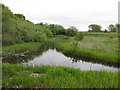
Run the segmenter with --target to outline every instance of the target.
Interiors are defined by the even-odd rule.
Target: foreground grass
[[[59,66],[34,66],[36,67],[29,66],[25,66],[14,64],[3,64],[3,75],[2,73],[3,81],[3,87],[21,88],[22,87],[27,88],[27,87],[31,88],[35,87],[39,88],[43,87],[44,88],[117,88],[118,86],[118,72],[114,72],[100,71],[80,71],[80,69],[75,69],[67,67]]]

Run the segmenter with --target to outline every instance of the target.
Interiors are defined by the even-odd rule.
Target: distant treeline
[[[41,42],[50,38],[54,37],[56,35],[60,35],[60,34],[68,36],[76,36],[76,35],[78,31],[78,29],[76,27],[72,26],[67,29],[66,30],[63,26],[55,24],[43,24],[42,22],[37,24],[35,24],[31,22],[28,20],[26,20],[25,16],[22,14],[13,14],[9,9],[9,8],[2,4],[2,41],[3,45],[7,45],[19,43],[26,42]],[[89,28],[90,30],[88,31],[94,31],[96,32],[101,31],[101,26],[97,25],[90,25]],[[113,28],[112,25],[111,27]],[[112,31],[111,28],[110,30]],[[114,31],[116,31],[115,29]]]
[[[116,25],[110,24],[108,27],[108,31],[107,29],[101,30],[102,28],[102,26],[96,24],[92,24],[88,26],[89,30],[87,31],[92,32],[114,32],[118,31],[119,28],[120,30],[120,24],[114,24]]]

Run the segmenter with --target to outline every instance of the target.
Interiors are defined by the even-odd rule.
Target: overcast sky
[[[41,22],[46,23],[46,22],[50,24],[58,24],[62,25],[66,28],[71,27],[69,26],[74,26],[78,28],[80,32],[81,31],[87,31],[88,29],[88,25],[93,24],[97,24],[102,26],[103,28],[103,29],[107,28],[109,24],[116,24],[118,21],[118,1],[120,1],[120,0],[1,0],[0,2],[9,7],[10,10],[14,13],[19,13],[25,15],[26,19],[27,19],[33,22],[33,23],[37,23]]]

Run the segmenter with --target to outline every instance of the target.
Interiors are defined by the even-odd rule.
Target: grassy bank
[[[100,36],[95,36],[94,37],[95,33],[94,34],[90,33],[86,33],[83,40],[76,43],[75,42],[74,37],[69,37],[62,35],[56,35],[55,37],[41,43],[24,43],[18,44],[7,46],[3,46],[3,56],[10,55],[8,54],[13,54],[21,52],[37,50],[39,48],[37,47],[42,48],[47,45],[49,46],[53,45],[53,48],[55,44],[55,47],[59,50],[63,52],[63,53],[68,55],[71,56],[79,58],[82,57],[82,58],[91,59],[91,61],[102,62],[107,63],[105,64],[110,63],[112,66],[112,64],[116,64],[117,66],[118,60],[118,43],[117,34],[115,33],[108,33],[106,34],[100,33],[104,35],[104,37],[99,35],[101,34],[99,33],[98,35]],[[112,39],[111,37],[112,34]]]
[[[103,60],[107,62],[108,61],[109,62],[113,62],[118,63],[118,55],[114,54],[108,54],[104,52],[101,52],[89,50],[81,49],[78,47],[74,47],[74,45],[72,44],[62,43],[59,48],[61,48],[62,52],[66,54],[68,54],[79,57],[82,56],[88,58],[90,58],[98,60]]]
[[[38,66],[33,67],[29,66],[25,66],[14,64],[16,65],[8,64],[3,64],[3,87],[17,87],[21,88],[22,87],[27,88],[27,87],[31,88],[35,87],[39,88],[40,87],[47,88],[51,87],[49,88],[117,88],[118,86],[118,72],[112,73],[114,72],[100,71],[80,71],[79,69],[75,69],[67,67],[57,66],[42,66],[36,67]]]
[[[95,61],[101,61],[106,63],[110,63],[113,64],[111,63],[117,64],[118,62],[118,40],[117,33],[106,33],[108,34],[100,33],[85,33],[84,38],[83,40],[76,43],[75,39],[74,41],[74,36],[73,38],[69,38],[69,40],[59,41],[55,43],[58,45],[56,45],[59,50],[60,48],[60,52],[61,51],[65,54],[69,55],[70,56],[79,57],[83,57],[87,59],[87,58]],[[97,35],[99,36],[94,36]]]
[[[37,46],[40,46],[40,43],[22,43],[20,44],[16,44],[7,46],[3,46],[2,49],[2,55],[3,57],[8,55],[9,54],[21,53],[22,52],[35,50],[39,47]]]
[[[85,36],[83,40],[79,42],[79,48],[93,50],[91,51],[96,51],[103,52],[111,54],[118,54],[118,34],[116,33],[104,33],[106,34],[102,33],[87,33],[87,36],[85,33]]]

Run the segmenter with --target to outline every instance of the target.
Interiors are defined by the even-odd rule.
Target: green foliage
[[[76,35],[78,31],[78,29],[76,27],[72,26],[68,28],[67,32],[67,36],[71,36],[72,37]]]
[[[56,35],[55,37],[60,39],[63,40],[68,40],[70,38],[68,36],[62,35]]]
[[[34,87],[41,88],[76,88],[118,88],[118,72],[114,72],[100,71],[80,71],[80,69],[75,69],[67,67],[59,66],[48,66],[50,65],[44,66],[34,66],[36,67],[27,66],[8,64],[3,64],[2,68],[3,72],[3,82],[2,86],[5,88],[7,87],[14,88],[18,87],[19,88],[36,88]]]
[[[83,40],[84,36],[83,33],[77,33],[76,37],[75,35],[75,40],[79,41]]]
[[[115,26],[117,31],[118,31],[119,34],[120,30],[120,24],[116,24]]]
[[[89,32],[101,32],[101,28],[103,28],[99,25],[96,24],[92,24],[88,26],[89,30]]]
[[[47,39],[52,37],[53,35],[51,31],[46,27],[43,25],[36,25],[31,22],[27,20],[25,20],[25,16],[21,14],[16,14],[14,15],[8,8],[3,5],[1,6],[3,7],[2,10],[2,32],[3,36],[2,34],[3,43],[2,41],[3,45],[7,45],[19,43],[24,42],[41,42]]]
[[[107,33],[109,31],[106,29],[105,28],[104,33]]]
[[[117,32],[115,33],[113,33],[109,32],[111,33],[95,32],[84,32],[84,39],[79,43],[78,44],[76,48],[76,50],[74,50],[75,45],[74,45],[71,43],[75,42],[74,37],[72,41],[72,36],[69,40],[65,41],[66,40],[59,41],[57,40],[56,44],[60,46],[58,47],[57,48],[65,54],[69,55],[69,56],[71,55],[77,57],[77,56],[79,57],[83,57],[91,59],[90,61],[94,59],[94,61],[100,61],[102,64],[104,60],[105,64],[107,62],[112,63],[110,64],[115,63],[116,63],[117,66],[118,58],[118,38],[117,34],[118,36]],[[108,38],[112,36],[114,38]],[[98,37],[95,37],[96,36]],[[108,43],[105,43],[106,42]]]
[[[99,59],[100,62],[100,59],[102,63],[104,61],[105,62],[118,63],[118,55],[114,54],[109,54],[104,52],[92,51],[93,50],[80,49],[77,44],[77,43],[72,44],[66,43],[62,43],[61,46],[62,50],[61,51],[65,53],[63,54],[73,55],[71,56],[82,57],[80,56],[87,58],[91,59],[90,58],[93,60],[94,58],[94,60]],[[77,45],[76,49],[74,51],[75,45]]]
[[[112,24],[110,24],[108,28],[110,32],[116,32],[117,28]]]
[[[39,47],[41,43],[35,43],[31,42],[33,43],[24,43],[11,45],[7,46],[3,46],[2,49],[2,55],[3,57],[8,55],[9,54],[14,54],[19,52],[23,53],[22,52],[28,51],[32,51],[38,49],[38,45]]]
[[[51,31],[53,34],[53,35],[57,35],[61,34],[66,35],[66,30],[63,26],[55,24],[50,24],[48,27]]]
[[[25,16],[22,14],[14,14],[15,16],[24,20],[25,20]]]

